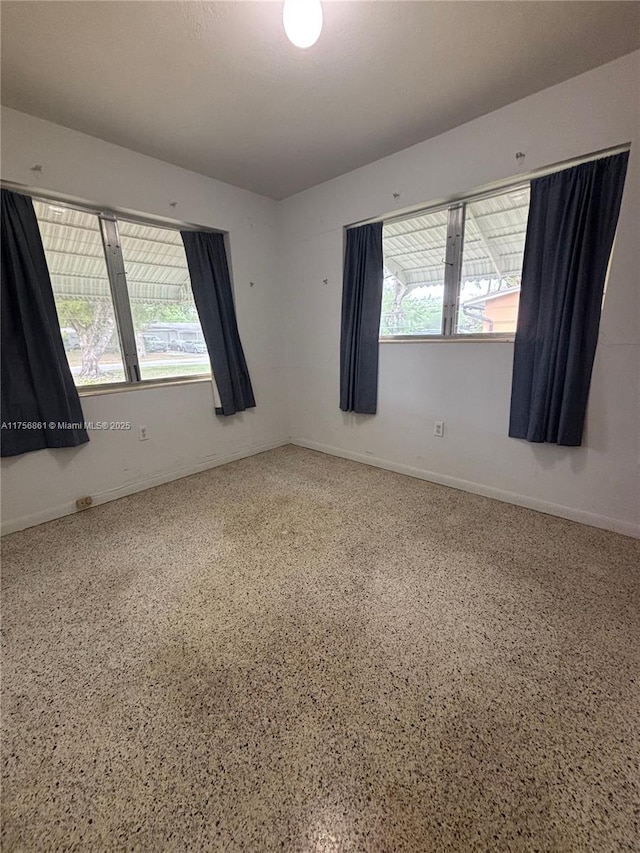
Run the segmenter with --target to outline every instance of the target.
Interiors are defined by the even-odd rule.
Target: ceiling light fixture
[[[321,33],[323,22],[323,15],[320,0],[285,0],[283,11],[283,23],[286,35],[293,44],[300,48],[308,48],[315,44]]]

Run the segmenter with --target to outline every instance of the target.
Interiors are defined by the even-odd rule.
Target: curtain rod
[[[4,180],[0,180],[0,187],[20,194],[29,196],[33,200],[49,204],[57,204],[78,211],[91,214],[117,218],[121,220],[156,227],[162,227],[172,230],[179,230],[202,231],[211,233],[226,234],[223,230],[159,216],[141,214],[122,208],[115,208],[98,206],[75,200],[53,191],[35,189],[23,184]]]
[[[383,224],[391,224],[426,213],[436,212],[458,202],[475,201],[495,194],[501,190],[506,189],[516,190],[527,185],[532,179],[542,177],[598,159],[629,151],[632,143],[628,142],[596,151],[578,157],[556,162],[547,166],[540,167],[525,174],[512,176],[486,185],[478,190],[465,194],[459,194],[446,197],[429,204],[417,206],[393,215],[372,217],[343,226],[347,229],[382,221]]]

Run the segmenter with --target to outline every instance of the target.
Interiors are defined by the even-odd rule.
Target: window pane
[[[466,205],[465,228],[460,297],[456,331],[461,334],[486,333],[514,333],[516,328],[529,201],[529,187],[492,196]]]
[[[118,225],[135,332],[137,348],[142,379],[147,380],[210,373],[210,362],[192,293],[185,252],[180,233],[175,230],[148,226],[119,220]]]
[[[65,349],[76,386],[124,382],[125,376],[98,217],[94,214],[81,212],[52,203],[33,201],[42,238]]]
[[[448,214],[446,210],[431,213],[383,226],[384,282],[380,333],[381,337],[400,335],[442,335],[445,259]]]

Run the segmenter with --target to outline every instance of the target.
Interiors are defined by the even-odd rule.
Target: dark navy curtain
[[[375,414],[377,407],[378,363],[378,347],[383,278],[382,222],[347,229],[343,282],[340,364],[340,407],[342,411]]]
[[[194,299],[208,350],[221,405],[215,409],[217,414],[228,416],[255,406],[251,382],[238,331],[225,245],[223,235],[209,232],[185,231],[181,233],[185,248]]]
[[[532,181],[514,356],[509,436],[533,442],[546,442],[573,447],[581,444],[589,389],[597,341],[605,280],[621,203],[628,158],[626,152],[597,160]]]
[[[83,413],[64,349],[46,260],[33,205],[29,197],[2,189],[1,194],[1,421],[1,456],[13,456],[40,449],[77,446],[90,440],[83,426]]]

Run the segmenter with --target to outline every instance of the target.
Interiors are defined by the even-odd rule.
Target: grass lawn
[[[210,373],[210,365],[208,359],[203,359],[202,363],[192,364],[181,363],[193,359],[198,355],[177,353],[152,353],[139,362],[143,381],[159,379],[183,377]],[[117,354],[106,353],[100,360],[101,376],[97,378],[90,378],[84,379],[75,374],[74,379],[78,387],[93,385],[106,385],[125,381],[125,375],[120,358]],[[71,351],[68,355],[69,364],[73,368],[79,367],[81,363],[81,354],[77,351]],[[165,362],[155,366],[152,362]],[[169,359],[172,363],[166,364]]]

